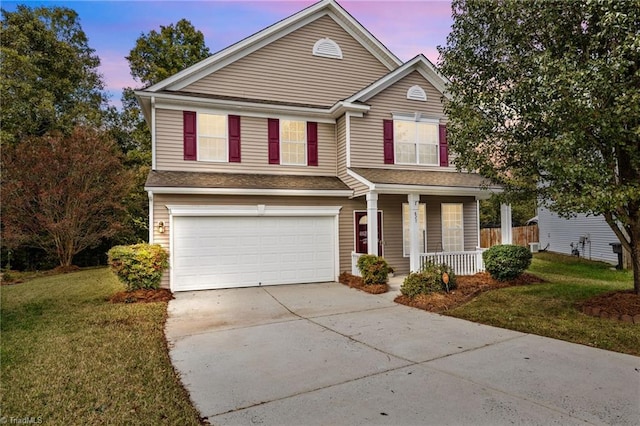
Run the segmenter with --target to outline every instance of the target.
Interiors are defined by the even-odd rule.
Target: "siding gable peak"
[[[415,71],[419,72],[422,76],[442,94],[445,96],[450,97],[446,89],[449,82],[424,55],[420,54],[389,73],[344,101],[345,103],[365,102]]]
[[[324,16],[329,16],[355,39],[389,70],[393,70],[400,66],[402,62],[341,6],[334,0],[322,0],[305,9],[262,30],[186,69],[144,90],[146,92],[156,92],[162,90],[179,90],[236,61],[312,22]]]

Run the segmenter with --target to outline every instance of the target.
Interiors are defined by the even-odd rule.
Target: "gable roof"
[[[260,31],[192,66],[144,90],[144,92],[156,92],[162,90],[180,90],[192,83],[238,60],[263,47],[324,16],[329,16],[391,71],[400,66],[402,62],[374,36],[334,0],[323,0]]]
[[[420,54],[389,73],[367,87],[356,93],[344,101],[346,103],[365,102],[374,96],[386,89],[413,72],[417,71],[439,91],[445,96],[450,97],[445,88],[449,82],[423,54]]]

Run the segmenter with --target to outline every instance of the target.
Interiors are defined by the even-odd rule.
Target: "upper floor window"
[[[395,158],[397,164],[439,165],[439,130],[437,122],[412,121],[394,120]]]
[[[281,164],[286,165],[307,165],[307,143],[306,139],[307,133],[306,121],[280,120],[280,151]]]
[[[227,117],[224,115],[218,115],[199,113],[197,117],[198,139],[198,145],[197,150],[198,156],[198,160],[203,161],[209,161],[224,162],[228,161],[228,156],[227,149],[228,145],[227,136]]]

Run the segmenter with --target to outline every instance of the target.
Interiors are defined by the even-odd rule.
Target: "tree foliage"
[[[2,42],[0,49],[0,93],[3,105],[0,111],[0,118],[2,122],[1,139],[3,144],[16,142],[27,136],[40,136],[54,130],[69,133],[76,124],[99,124],[101,120],[101,108],[105,101],[102,78],[97,71],[100,61],[88,44],[87,37],[82,29],[76,12],[70,9],[59,7],[48,8],[42,7],[32,9],[20,4],[14,13],[2,10],[2,20],[0,26],[0,35]]]
[[[130,190],[130,177],[123,167],[120,154],[114,142],[94,130],[84,127],[76,127],[69,136],[56,133],[26,138],[15,145],[4,148],[2,162],[2,199],[3,235],[11,238],[17,243],[40,248],[57,257],[61,266],[70,266],[75,254],[98,243],[104,238],[114,235],[121,226],[119,219],[122,212],[122,200]]]
[[[210,52],[204,43],[204,37],[203,33],[195,29],[187,19],[182,19],[174,25],[160,26],[160,32],[153,30],[147,34],[143,34],[136,40],[136,46],[131,50],[127,59],[130,65],[131,75],[145,86],[152,85],[173,75],[187,67],[196,63],[209,56]]]
[[[640,4],[637,0],[581,0],[541,2],[466,0],[454,0],[452,4],[454,22],[445,47],[441,49],[441,71],[451,79],[449,90],[451,97],[445,108],[450,120],[448,132],[451,148],[457,155],[457,167],[475,170],[504,186],[510,195],[537,196],[554,211],[566,217],[578,212],[603,216],[626,248],[633,254],[635,290],[640,293]]]

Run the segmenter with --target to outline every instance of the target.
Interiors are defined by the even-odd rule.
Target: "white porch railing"
[[[351,256],[352,262],[352,267],[351,274],[356,276],[360,276],[360,272],[357,266],[357,262],[360,256],[362,256],[362,253],[360,253],[352,252]]]
[[[473,275],[479,272],[485,271],[482,255],[483,249],[478,249],[475,251],[449,252],[427,253],[421,253],[420,258],[420,267],[422,268],[426,262],[431,262],[441,264],[443,263],[449,265],[454,271],[456,275]],[[360,272],[357,266],[357,262],[362,253],[351,252],[352,267],[351,272],[353,275],[360,276]]]
[[[485,270],[482,255],[483,249],[478,249],[475,251],[449,252],[429,253],[422,253],[420,256],[420,264],[422,268],[426,262],[431,262],[439,264],[443,263],[453,268],[456,275],[472,275]]]

